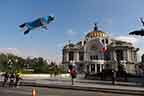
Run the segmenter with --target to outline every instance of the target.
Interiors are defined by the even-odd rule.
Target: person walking
[[[112,84],[115,85],[116,77],[116,71],[114,70],[112,70]]]
[[[23,79],[20,77],[20,73],[16,73],[15,78],[15,84],[14,84],[16,88],[18,86],[19,82],[19,80]]]
[[[11,73],[9,79],[10,77],[9,87],[14,87],[14,83],[15,77],[14,73]]]
[[[3,73],[4,79],[2,85],[2,87],[6,87],[5,86],[7,82],[9,77],[9,76],[7,71],[4,75]]]

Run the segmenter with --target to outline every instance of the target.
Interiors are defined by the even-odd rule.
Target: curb
[[[31,82],[21,82],[20,86],[26,86],[41,87],[53,88],[64,89],[78,90],[87,91],[101,92],[112,93],[124,94],[135,95],[140,95],[144,96],[144,91],[136,90],[122,89],[107,88],[103,88],[93,87],[80,86],[72,85],[67,85],[53,84],[43,84]]]
[[[80,83],[84,83],[95,84],[108,85],[113,85],[112,83],[108,82],[102,82],[96,81],[90,82],[92,81],[86,81],[74,80],[74,82]],[[143,84],[137,83],[130,83],[132,84],[123,83],[123,84],[116,81],[115,83],[117,84],[114,84],[120,86],[124,86],[137,87],[142,87],[143,89],[144,85]],[[47,79],[45,80],[52,81],[57,81],[68,82],[72,82],[69,80],[64,80],[54,79],[56,80],[51,79]]]

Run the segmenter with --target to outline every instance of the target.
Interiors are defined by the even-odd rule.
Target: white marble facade
[[[128,73],[136,74],[135,73],[135,64],[137,63],[136,56],[137,58],[136,54],[138,50],[138,48],[135,48],[131,43],[117,40],[111,39],[106,32],[105,32],[98,30],[97,26],[95,26],[93,31],[89,32],[85,37],[85,38],[81,40],[77,43],[76,44],[70,43],[65,45],[63,49],[63,59],[62,61],[64,65],[68,68],[68,65],[72,63],[76,63],[75,64],[79,73],[87,72],[91,74],[96,74],[94,73],[102,72],[103,69],[111,69],[118,70],[118,64],[124,65],[123,66]],[[99,42],[102,42],[105,46],[106,44],[107,49],[105,52],[101,51],[101,46],[100,48]]]

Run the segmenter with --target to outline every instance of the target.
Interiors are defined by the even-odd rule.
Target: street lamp
[[[10,60],[9,58],[8,63],[10,70],[12,67],[12,63],[13,65],[11,58]]]
[[[18,61],[18,59],[15,59],[16,64]]]
[[[15,64],[14,69],[17,73],[18,70],[16,70],[20,67],[18,65],[17,67],[18,59],[15,59],[14,66]]]

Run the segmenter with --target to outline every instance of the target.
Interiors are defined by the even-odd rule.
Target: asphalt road
[[[63,89],[47,88],[38,87],[34,88],[36,89],[37,96],[136,96],[136,95],[120,94],[110,93],[96,92],[88,91],[72,90]],[[35,87],[25,87],[21,86],[18,88],[6,88],[0,87],[0,96],[32,96],[32,89]]]

